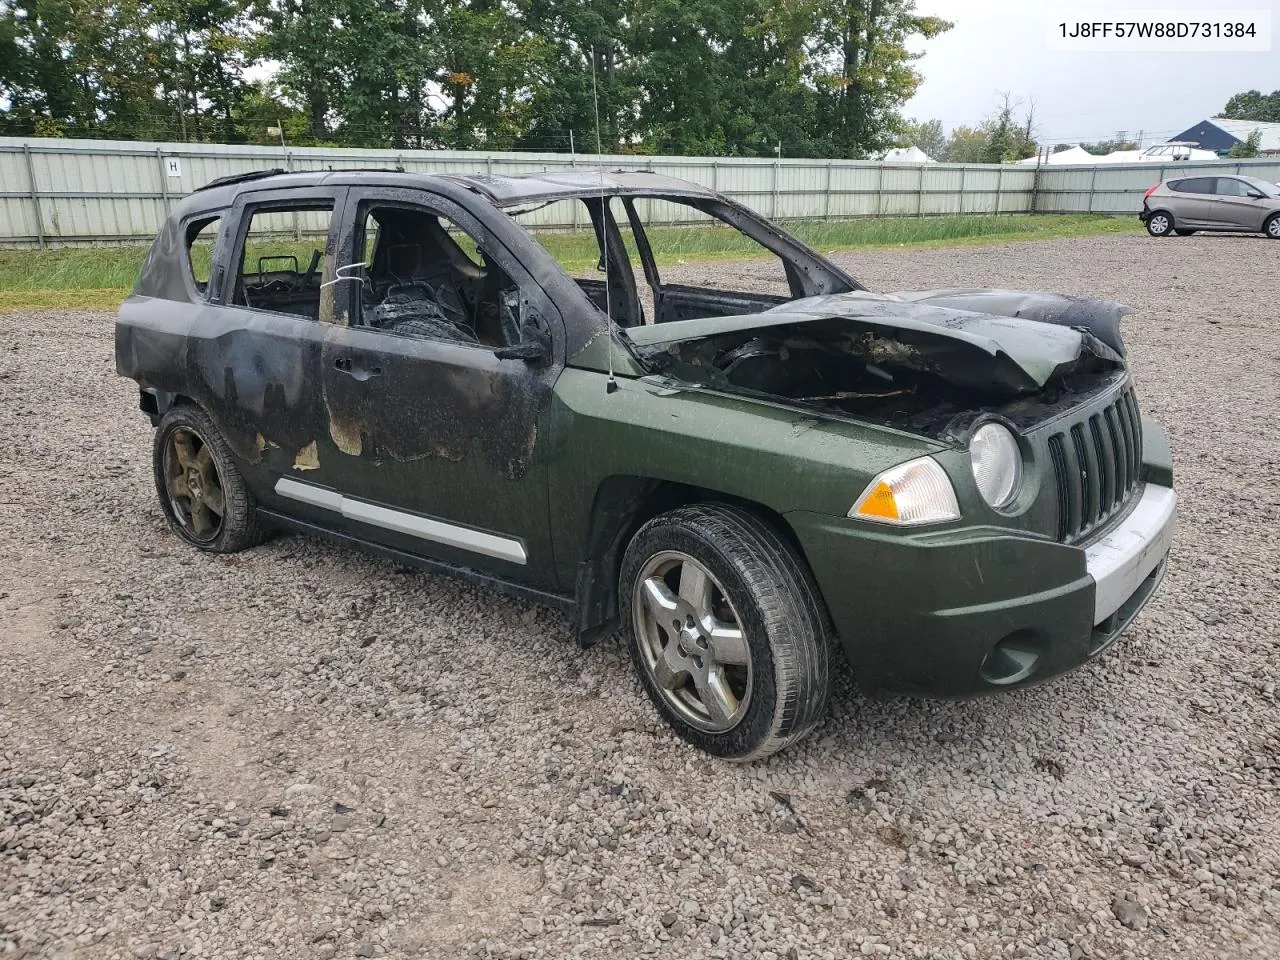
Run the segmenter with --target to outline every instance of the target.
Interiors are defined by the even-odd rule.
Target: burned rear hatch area
[[[957,431],[975,416],[996,411],[1019,427],[1038,423],[1125,376],[1121,354],[1086,329],[867,295],[846,294],[811,298],[756,315],[679,322],[627,331],[637,353],[655,372],[697,386],[765,398],[836,415],[851,416],[938,437]]]

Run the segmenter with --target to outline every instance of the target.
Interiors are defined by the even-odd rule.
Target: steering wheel
[[[275,278],[270,280],[257,291],[259,294],[267,296],[293,293],[297,289],[294,284],[287,280],[280,278]]]

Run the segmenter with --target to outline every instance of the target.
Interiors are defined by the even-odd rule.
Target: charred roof
[[[680,196],[716,196],[714,191],[690,182],[650,172],[617,170],[608,172],[589,169],[521,175],[437,174],[408,172],[398,169],[354,168],[304,172],[289,172],[278,169],[245,172],[215,179],[197,190],[198,194],[237,194],[244,191],[340,184],[354,184],[408,186],[464,189],[485,196],[498,206],[585,196],[602,193],[608,195],[653,194]]]

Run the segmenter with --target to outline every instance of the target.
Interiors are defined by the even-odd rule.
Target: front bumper
[[[1154,593],[1163,578],[1175,527],[1175,497],[1167,462],[1144,463],[1144,480],[1126,513],[1092,542],[1075,545],[998,528],[975,528],[935,534],[883,533],[852,521],[801,513],[788,515],[818,581],[836,629],[860,685],[869,693],[967,697],[1040,682],[1084,664],[1115,641]],[[1168,452],[1163,443],[1151,442],[1147,449]]]

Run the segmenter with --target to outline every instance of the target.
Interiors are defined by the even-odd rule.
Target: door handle
[[[351,357],[337,357],[334,361],[334,367],[338,370],[361,382],[366,381],[372,377],[380,376],[383,372],[381,366],[365,367],[353,363]]]

